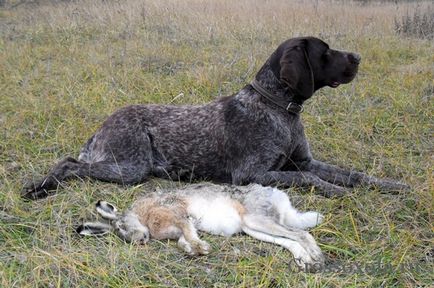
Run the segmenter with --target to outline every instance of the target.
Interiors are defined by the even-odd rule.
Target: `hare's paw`
[[[302,227],[299,228],[304,229],[305,229],[314,227],[323,222],[324,217],[323,215],[317,212],[313,211],[308,211],[310,212],[301,213],[300,218],[300,223]]]
[[[325,260],[325,258],[319,247],[310,247],[310,249],[302,250],[298,253],[297,254],[299,255],[294,255],[294,258],[295,262],[299,268],[306,272],[317,272],[321,270],[324,266]]]
[[[183,236],[179,238],[178,243],[178,247],[183,250],[183,251],[189,255],[194,255],[196,254],[195,250],[194,250],[189,242],[183,237]]]
[[[198,249],[199,254],[204,255],[210,254],[209,253],[211,249],[211,246],[205,241],[200,240],[202,241],[199,242]]]

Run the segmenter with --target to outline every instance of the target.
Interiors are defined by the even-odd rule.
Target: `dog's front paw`
[[[410,186],[405,183],[397,181],[389,180],[381,180],[381,182],[377,183],[376,183],[378,187],[379,188],[383,191],[386,192],[393,192],[408,191],[412,188]]]
[[[322,189],[320,189],[321,195],[322,195],[328,198],[337,197],[341,197],[350,193],[351,191],[350,189],[335,185],[330,184],[330,186]]]
[[[30,182],[25,184],[22,190],[21,191],[21,197],[22,197],[29,200],[35,200],[44,198],[48,196],[49,194],[48,190],[45,186],[46,181],[45,180],[36,183]]]
[[[25,184],[21,192],[21,196],[26,199],[33,200],[35,200],[47,197],[51,194],[58,188],[59,182],[55,176],[51,174],[48,175],[40,181],[38,182],[33,182],[31,181]]]

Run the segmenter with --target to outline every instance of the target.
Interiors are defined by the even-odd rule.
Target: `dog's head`
[[[358,54],[354,53],[330,49],[328,44],[318,38],[310,37],[301,37],[287,40],[281,44],[271,56],[269,60],[269,64],[272,71],[282,86],[290,89],[301,102],[311,97],[313,92],[325,86],[336,88],[341,84],[345,84],[351,82],[356,76],[361,57]]]

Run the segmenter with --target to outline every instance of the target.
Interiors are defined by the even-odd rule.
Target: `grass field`
[[[29,3],[13,1],[0,10],[0,287],[356,287],[432,287],[434,263],[433,218],[434,45],[432,40],[405,36],[395,33],[396,22],[417,10],[434,9],[426,3],[364,3],[345,1],[224,0],[218,1],[195,0],[55,1],[40,0]],[[41,177],[59,158],[77,155],[81,146],[108,115],[118,108],[131,103],[149,103],[196,104],[234,93],[248,83],[269,55],[282,40],[301,35],[312,35],[322,38],[334,48],[358,52],[363,56],[359,74],[353,83],[335,89],[324,88],[306,103],[303,118],[315,158],[365,171],[372,175],[400,179],[411,185],[411,190],[395,195],[359,188],[347,196],[337,199],[327,199],[315,194],[314,190],[288,189],[296,208],[321,211],[326,217],[324,223],[311,231],[326,254],[329,271],[313,274],[300,273],[290,265],[291,255],[282,248],[240,236],[229,239],[202,235],[214,248],[210,256],[189,258],[176,248],[176,243],[154,241],[145,246],[128,245],[113,235],[103,238],[80,238],[74,232],[74,227],[93,214],[93,204],[100,199],[107,199],[123,209],[138,196],[158,186],[183,185],[154,179],[142,185],[129,187],[86,180],[71,181],[55,195],[41,201],[24,202],[19,195],[23,182]]]

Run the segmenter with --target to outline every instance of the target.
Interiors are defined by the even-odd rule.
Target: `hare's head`
[[[103,235],[109,232],[113,232],[126,242],[133,243],[144,244],[149,240],[150,236],[148,228],[142,224],[140,222],[136,214],[129,211],[119,216],[116,207],[110,203],[101,200],[96,203],[96,209],[98,213],[102,218],[104,222],[87,222],[77,227],[76,231],[81,235],[87,236],[92,235]]]
[[[116,233],[123,239],[128,242],[141,244],[145,244],[149,241],[150,237],[149,229],[139,221],[138,217],[135,213],[131,212],[127,212],[121,216],[113,225]]]

